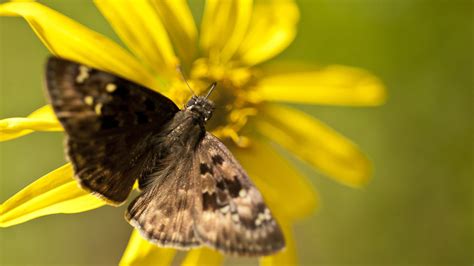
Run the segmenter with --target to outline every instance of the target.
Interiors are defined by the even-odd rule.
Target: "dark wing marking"
[[[125,216],[128,222],[137,229],[148,240],[160,246],[187,249],[191,247],[199,246],[200,242],[196,239],[193,227],[192,211],[196,194],[196,184],[189,177],[196,173],[198,169],[193,169],[192,154],[188,154],[180,159],[173,161],[170,160],[167,167],[158,173],[152,174],[153,181],[145,187],[141,195],[134,200],[129,206]]]
[[[251,182],[243,169],[226,147],[216,138],[208,132],[198,148],[196,163],[199,169],[201,188],[200,195],[196,198],[194,215],[195,231],[197,238],[204,243],[212,247],[227,253],[240,255],[259,256],[272,254],[284,247],[284,238],[280,229],[267,206],[266,206],[260,193]]]
[[[147,138],[151,138],[151,133],[159,131],[161,126],[171,119],[179,109],[171,100],[160,94],[117,76],[56,57],[50,57],[47,63],[46,74],[47,90],[55,113],[66,131],[68,138],[67,142],[68,156],[74,167],[76,176],[83,187],[97,194],[114,203],[122,203],[127,197],[136,179],[140,177],[144,163],[150,160],[147,146],[144,142]]]

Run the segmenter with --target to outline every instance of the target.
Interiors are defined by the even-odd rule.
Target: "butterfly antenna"
[[[217,85],[217,82],[213,82],[210,86],[209,90],[206,96],[204,97],[207,99],[213,91]]]
[[[181,67],[180,65],[177,65],[176,68],[178,72],[179,72],[182,79],[185,83],[189,89],[193,96],[195,96],[195,94],[191,87],[187,81],[186,77],[185,77]]]

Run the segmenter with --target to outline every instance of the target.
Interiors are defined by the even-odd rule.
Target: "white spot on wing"
[[[117,88],[117,86],[116,85],[112,83],[108,83],[105,88],[105,90],[109,93],[110,93],[114,92]]]
[[[265,213],[258,213],[257,217],[255,221],[255,225],[258,226],[262,224],[265,221],[271,220],[271,216],[269,210],[267,209],[263,212]]]
[[[100,103],[99,103],[95,106],[94,110],[97,115],[101,115],[102,111],[102,107],[104,106]]]
[[[79,73],[77,77],[76,78],[76,82],[78,83],[82,83],[89,77],[89,73],[90,69],[88,67],[81,65],[79,67]]]
[[[227,205],[225,206],[221,208],[220,207],[220,211],[224,214],[226,214],[229,210],[230,206],[229,208],[229,205]]]
[[[233,213],[235,214],[232,214],[232,220],[235,222],[239,222],[239,215],[237,213]]]
[[[243,198],[246,197],[247,193],[248,192],[244,189],[241,189],[239,192],[239,196]]]
[[[84,102],[88,105],[91,106],[93,104],[94,100],[92,96],[87,96],[84,98]]]
[[[270,211],[267,207],[264,212],[264,219],[268,221],[272,219]]]

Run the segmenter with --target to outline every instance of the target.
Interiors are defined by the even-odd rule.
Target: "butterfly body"
[[[174,117],[166,124],[160,134],[164,139],[163,143],[164,149],[168,148],[181,147],[183,146],[187,148],[194,149],[199,142],[204,136],[206,131],[205,127],[205,123],[212,114],[213,108],[213,104],[210,100],[204,99],[201,97],[194,96],[187,104],[184,109],[176,113]]]
[[[146,239],[160,246],[188,249],[197,246],[206,245],[228,254],[258,256],[269,255],[285,247],[283,235],[260,193],[250,180],[247,174],[230,152],[220,141],[205,129],[206,122],[211,116],[215,105],[206,97],[193,96],[181,111],[169,98],[117,76],[66,60],[53,57],[48,60],[46,74],[47,89],[54,110],[66,132],[67,140],[66,144],[68,157],[73,166],[76,178],[81,186],[112,204],[120,204],[126,201],[137,179],[141,193],[129,205],[125,217]]]

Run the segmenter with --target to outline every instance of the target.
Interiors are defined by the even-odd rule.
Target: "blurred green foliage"
[[[375,176],[365,189],[357,190],[341,186],[322,176],[301,163],[295,162],[311,179],[321,196],[321,207],[317,213],[296,225],[295,230],[301,264],[374,264],[424,264],[469,265],[473,263],[473,136],[472,109],[473,76],[473,1],[413,0],[300,0],[301,22],[298,38],[277,60],[303,61],[315,64],[342,64],[365,68],[377,74],[388,87],[389,98],[387,104],[378,108],[316,107],[298,106],[324,121],[353,140],[369,155],[375,166]],[[49,216],[9,228],[0,230],[0,264],[117,264],[125,247],[131,230],[122,217],[123,208],[107,207],[81,214]],[[1,17],[0,22],[0,117],[23,116],[45,103],[42,86],[43,65],[48,52],[21,18]],[[37,133],[26,137],[0,144],[0,198],[2,202],[28,184],[64,162],[61,133]],[[41,1],[87,26],[118,40],[111,29],[90,1],[52,1]],[[193,11],[200,12],[202,1],[192,1]],[[232,259],[232,263],[247,263],[253,260]]]

